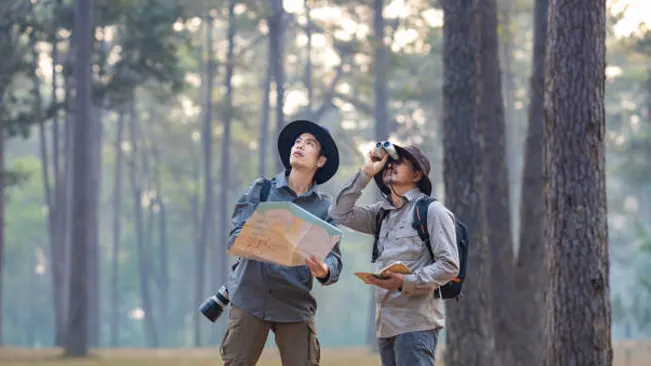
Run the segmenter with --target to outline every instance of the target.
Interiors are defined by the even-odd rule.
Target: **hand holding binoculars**
[[[390,158],[397,161],[399,158],[397,151],[393,145],[393,144],[388,141],[381,141],[377,142],[373,151],[373,156],[379,160],[380,160],[387,154],[389,154]]]

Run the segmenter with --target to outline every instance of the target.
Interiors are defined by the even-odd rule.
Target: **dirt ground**
[[[0,348],[0,366],[105,366],[112,365],[135,366],[216,366],[221,365],[218,349],[162,349],[158,350],[128,349],[106,350],[93,351],[92,357],[74,361],[61,359],[61,351],[56,349],[42,349],[38,350],[14,348]],[[378,356],[360,348],[340,349],[322,349],[321,366],[370,366],[380,365]],[[619,341],[614,343],[614,366],[651,366],[651,341]],[[279,357],[275,349],[266,349],[258,365],[263,366],[282,366]],[[442,347],[440,347],[437,366],[442,366],[441,357]]]

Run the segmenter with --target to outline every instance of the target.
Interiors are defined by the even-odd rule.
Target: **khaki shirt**
[[[376,333],[378,337],[389,337],[408,332],[444,328],[443,300],[434,297],[434,290],[452,280],[459,272],[459,263],[454,218],[453,214],[440,202],[434,201],[429,205],[427,226],[434,255],[434,262],[425,245],[412,225],[415,200],[426,195],[416,188],[404,194],[407,202],[398,209],[387,199],[371,205],[354,205],[371,179],[365,172],[359,170],[338,195],[329,209],[329,216],[339,224],[373,236],[377,225],[375,221],[376,214],[381,207],[388,212],[382,224],[378,241],[378,248],[380,255],[376,263],[378,269],[397,261],[402,261],[411,269],[412,274],[405,276],[402,290],[389,291],[379,287],[375,289],[376,311]]]

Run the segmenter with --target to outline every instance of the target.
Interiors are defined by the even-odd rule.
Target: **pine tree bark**
[[[91,81],[92,23],[92,0],[77,0],[75,12],[76,58],[75,72],[76,88],[76,111],[73,132],[72,190],[75,194],[75,198],[72,202],[71,221],[71,251],[70,286],[65,351],[65,356],[85,356],[88,352],[88,295],[89,291],[88,274],[88,259],[91,234],[92,196],[92,160],[90,159],[92,144]]]
[[[542,365],[543,357],[544,318],[545,314],[543,291],[547,277],[544,264],[544,236],[545,214],[545,181],[543,167],[543,150],[545,142],[544,129],[544,81],[545,77],[544,62],[546,53],[548,0],[535,0],[533,19],[534,29],[534,44],[532,62],[532,73],[529,86],[529,94],[528,121],[521,189],[519,249],[515,270],[515,291],[517,299],[527,299],[526,306],[521,306],[516,313],[517,319],[516,335],[513,339],[515,365]]]
[[[545,239],[548,256],[546,263],[550,275],[546,296],[546,306],[549,312],[546,322],[545,336],[546,346],[545,365],[611,365],[613,360],[611,337],[611,308],[610,301],[607,208],[605,182],[605,113],[604,106],[606,7],[606,0],[551,0],[549,10],[549,31],[546,67],[545,124],[547,136],[546,147],[547,202]]]
[[[444,157],[445,203],[468,228],[470,241],[468,257],[469,267],[467,280],[464,284],[463,297],[458,301],[450,301],[446,303],[446,365],[488,365],[491,358],[490,315],[486,266],[487,262],[487,248],[482,223],[482,167],[480,138],[481,134],[475,114],[477,89],[476,66],[476,52],[477,42],[474,23],[476,10],[473,0],[443,0],[444,21],[443,60],[443,93]]]
[[[478,84],[477,115],[484,142],[482,152],[484,168],[488,174],[483,175],[483,191],[485,232],[489,247],[489,258],[491,298],[490,304],[495,350],[492,357],[496,365],[513,365],[512,342],[514,335],[513,310],[513,244],[510,209],[509,180],[506,151],[506,131],[502,93],[501,75],[497,26],[497,0],[483,0],[478,3],[478,37],[477,80]]]

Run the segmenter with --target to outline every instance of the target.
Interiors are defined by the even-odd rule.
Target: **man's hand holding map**
[[[315,216],[291,202],[261,202],[242,228],[236,240],[228,253],[233,256],[257,260],[288,266],[305,265],[305,259],[313,255],[317,258],[323,260],[342,236],[341,230]]]

